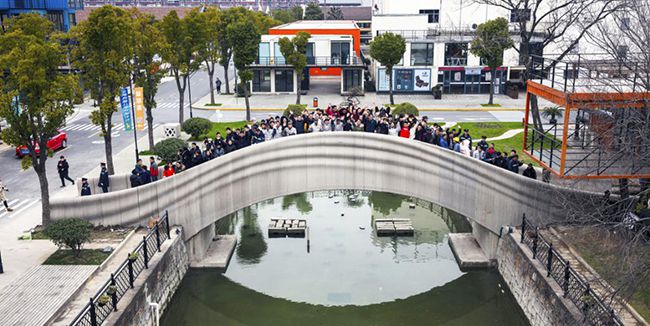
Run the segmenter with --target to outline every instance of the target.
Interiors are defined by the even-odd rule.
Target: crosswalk
[[[178,109],[179,105],[178,101],[174,103],[157,103],[157,109]],[[189,108],[189,103],[185,102],[184,105],[185,108]]]
[[[13,212],[8,212],[2,203],[0,203],[0,219],[7,217],[11,215],[18,215],[23,211],[33,206],[38,203],[40,203],[41,199],[9,199],[8,202],[9,207],[13,209]]]
[[[100,127],[91,123],[74,123],[60,128],[65,131],[87,131],[98,132],[100,129]],[[117,132],[124,131],[124,123],[118,123],[113,125],[112,130],[113,133]],[[156,128],[159,124],[154,122],[153,128]]]

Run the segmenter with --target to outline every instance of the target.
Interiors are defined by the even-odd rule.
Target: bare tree
[[[557,60],[561,60],[573,50],[590,28],[606,18],[612,13],[621,9],[623,0],[485,0],[473,0],[477,3],[491,5],[508,10],[511,14],[511,21],[516,24],[516,32],[518,37],[515,41],[515,49],[519,55],[519,64],[527,67],[527,72],[531,69],[532,61],[530,56],[531,52],[536,52],[546,48],[550,45],[557,47],[553,55]],[[531,109],[534,127],[539,131],[543,130],[538,103],[536,96],[531,96]]]

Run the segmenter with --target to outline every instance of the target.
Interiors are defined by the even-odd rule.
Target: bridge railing
[[[133,289],[135,279],[140,275],[143,270],[148,269],[149,262],[156,253],[160,252],[161,244],[165,241],[170,238],[170,227],[168,213],[166,210],[163,216],[143,238],[137,247],[129,255],[105,283],[100,288],[96,294],[90,298],[89,303],[83,308],[70,325],[73,326],[97,326],[102,324],[113,311],[117,311],[117,304],[129,289]]]
[[[561,286],[564,293],[564,297],[570,300],[582,312],[585,322],[590,325],[605,326],[620,326],[624,325],[612,307],[602,299],[600,295],[593,290],[590,285],[576,270],[572,268],[569,261],[562,257],[560,253],[553,248],[553,244],[542,236],[538,227],[529,222],[524,215],[522,219],[521,232],[521,243],[526,245],[532,252],[532,258],[538,260],[544,265],[547,272],[547,277],[551,277]]]

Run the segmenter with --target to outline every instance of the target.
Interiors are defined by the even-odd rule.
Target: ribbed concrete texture
[[[376,134],[353,132],[334,132],[309,134],[289,137],[254,145],[218,158],[167,179],[143,186],[109,193],[104,195],[52,200],[51,206],[53,219],[76,217],[86,219],[96,224],[113,225],[144,224],[149,218],[169,209],[171,223],[184,226],[184,239],[188,239],[223,216],[258,202],[280,196],[308,191],[340,189],[354,189],[383,191],[412,196],[433,202],[461,213],[493,233],[498,233],[500,226],[520,224],[524,212],[532,220],[560,216],[553,199],[558,191],[570,191],[527,178],[439,147],[412,140]],[[485,242],[477,237],[481,246]]]

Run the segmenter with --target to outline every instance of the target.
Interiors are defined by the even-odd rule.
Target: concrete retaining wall
[[[160,305],[160,317],[171,300],[176,290],[180,285],[189,267],[189,259],[188,252],[182,237],[179,236],[167,241],[161,246],[162,254],[154,255],[149,265],[149,269],[143,271],[134,283],[135,290],[130,290],[118,304],[119,310],[111,314],[104,324],[109,325],[123,325],[156,326],[156,317],[154,311],[149,305],[147,299]]]
[[[109,176],[109,192],[113,192],[131,188],[130,179],[130,174],[124,174],[120,175],[115,175]],[[90,186],[92,195],[99,195],[103,194],[102,188],[96,185],[99,183],[99,176],[95,177],[86,177]],[[79,196],[81,192],[81,177],[75,179],[75,184],[77,188],[77,195]],[[162,178],[164,167],[159,167],[159,177]]]
[[[531,219],[549,219],[556,215],[551,194],[559,188],[527,178],[439,147],[412,140],[376,134],[353,132],[317,133],[288,137],[251,146],[213,160],[169,178],[143,186],[96,196],[60,199],[50,202],[53,220],[72,217],[84,218],[98,225],[114,225],[143,224],[150,218],[167,209],[173,224],[183,225],[187,240],[223,216],[263,200],[300,192],[337,189],[353,189],[383,191],[416,197],[439,204],[464,215],[493,233],[497,233],[502,224],[518,225],[524,212]],[[496,252],[496,246],[491,244],[485,253]]]
[[[547,278],[544,267],[539,261],[530,259],[532,253],[524,253],[525,249],[518,244],[514,234],[503,235],[499,243],[497,257],[498,269],[507,285],[532,326],[563,325],[582,325],[582,319],[580,311],[569,301],[563,298],[560,286],[552,278]]]

